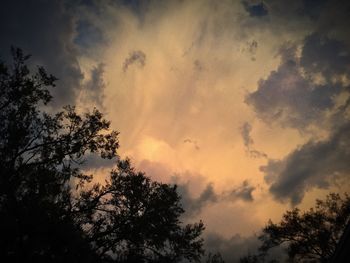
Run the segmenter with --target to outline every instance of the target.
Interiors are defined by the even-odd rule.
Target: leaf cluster
[[[259,237],[262,242],[261,251],[266,252],[275,246],[286,245],[289,257],[294,260],[300,262],[328,262],[334,254],[337,244],[343,232],[350,220],[350,198],[346,193],[343,198],[338,194],[332,193],[327,196],[325,200],[316,200],[316,207],[302,213],[298,208],[286,212],[279,224],[274,223],[270,220],[267,225],[263,230],[263,234]]]

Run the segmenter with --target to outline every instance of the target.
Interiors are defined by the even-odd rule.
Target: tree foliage
[[[335,251],[337,244],[347,225],[350,221],[350,198],[346,193],[344,199],[338,194],[332,193],[327,196],[325,200],[316,200],[316,207],[302,213],[297,207],[285,213],[280,223],[276,224],[270,220],[267,225],[263,230],[263,234],[259,237],[262,242],[260,250],[264,253],[276,246],[287,245],[288,254],[290,259],[299,262],[329,262]]]
[[[150,262],[178,262],[185,258],[190,261],[199,261],[203,253],[202,246],[203,240],[198,237],[204,228],[201,222],[193,225],[189,224],[183,227],[180,224],[179,217],[184,211],[180,204],[180,198],[176,190],[176,186],[153,182],[141,172],[137,172],[132,168],[128,159],[123,161],[119,161],[116,169],[111,172],[109,181],[103,186],[96,184],[93,188],[81,192],[77,205],[80,212],[86,211],[82,217],[82,223],[86,228],[89,238],[94,241],[94,249],[102,258],[111,253],[117,255],[120,261]]]
[[[48,88],[55,86],[56,78],[39,66],[33,75],[26,64],[29,57],[24,55],[20,49],[12,48],[14,62],[11,67],[0,61],[0,233],[0,257],[6,262],[136,262],[178,262],[184,259],[198,262],[204,252],[202,248],[203,242],[200,236],[204,228],[202,223],[183,225],[179,218],[184,211],[180,204],[180,199],[175,186],[151,181],[144,173],[134,171],[129,160],[121,160],[116,153],[119,145],[117,132],[110,129],[110,124],[97,109],[85,114],[78,114],[74,107],[66,106],[64,110],[52,115],[41,111],[42,106],[50,102],[51,98]],[[98,154],[102,158],[115,159],[116,166],[106,178],[105,184],[96,184],[92,175],[88,175],[80,168],[87,154]]]
[[[221,254],[217,252],[218,253],[208,253],[207,257],[205,262],[208,263],[225,263],[225,262],[222,257]]]

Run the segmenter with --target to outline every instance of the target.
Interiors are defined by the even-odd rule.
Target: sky
[[[52,92],[54,99],[50,110],[54,111],[65,105],[75,105],[82,112],[97,106],[111,122],[112,128],[120,132],[120,155],[131,159],[134,166],[156,181],[177,184],[186,213],[183,217],[183,222],[193,222],[202,219],[206,226],[204,235],[207,249],[221,252],[226,262],[237,262],[240,256],[253,251],[258,244],[256,236],[269,219],[278,222],[283,212],[296,206],[305,209],[312,207],[316,198],[323,198],[330,192],[350,192],[349,176],[350,171],[350,40],[348,29],[350,14],[350,1],[310,0],[280,1],[177,0],[172,1],[132,0],[81,1],[4,0],[0,12],[0,58],[8,61],[11,44],[32,55],[31,65],[41,65],[58,78],[57,86]],[[114,165],[90,155],[85,168],[102,177]]]

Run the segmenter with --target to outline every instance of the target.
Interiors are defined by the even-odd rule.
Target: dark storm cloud
[[[176,184],[178,193],[181,197],[181,202],[185,212],[184,216],[187,217],[200,213],[202,209],[211,204],[214,204],[223,199],[222,195],[216,193],[213,184],[209,183],[205,184],[203,189],[196,198],[192,193],[193,191],[192,186],[200,184],[205,180],[200,174],[194,174],[189,172],[179,175],[174,173],[169,167],[162,163],[147,160],[143,160],[138,166],[138,168],[152,178],[155,178],[160,181],[167,180],[165,181],[170,181],[171,184]],[[186,178],[187,182],[180,182],[181,178]]]
[[[300,61],[300,65],[305,69],[307,73],[321,73],[325,77],[328,82],[330,82],[333,76],[341,75],[350,73],[350,56],[349,47],[344,43],[336,39],[332,39],[326,36],[323,36],[317,33],[313,33],[305,38],[304,46],[302,52]]]
[[[330,0],[317,0],[319,1],[311,0],[303,0],[302,3],[303,3],[303,7],[301,11],[303,13],[313,19],[318,19],[321,13],[324,9],[326,5],[326,3]]]
[[[240,199],[245,201],[250,202],[254,200],[252,194],[252,192],[257,188],[254,186],[250,185],[248,181],[247,180],[243,181],[242,185],[232,191],[228,196],[234,199]]]
[[[246,179],[242,184],[235,188],[231,190],[220,193],[216,193],[212,183],[208,183],[198,197],[193,197],[191,194],[190,183],[180,184],[182,183],[177,184],[179,194],[181,195],[181,201],[184,208],[186,212],[185,215],[187,217],[200,213],[204,207],[218,203],[223,201],[234,202],[240,200],[247,202],[251,202],[254,200],[252,194],[256,187],[251,185]],[[177,179],[175,176],[173,179],[175,184]]]
[[[266,16],[268,15],[268,11],[267,7],[263,2],[257,3],[251,3],[248,1],[242,1],[242,3],[245,9],[249,14],[250,16],[255,17],[261,17]]]
[[[76,43],[80,48],[84,49],[88,49],[94,47],[97,43],[101,43],[106,42],[105,36],[104,35],[101,29],[96,26],[95,24],[90,21],[86,19],[82,19],[78,21],[77,20],[76,31],[76,35],[74,39],[74,43]]]
[[[208,184],[206,187],[197,198],[193,198],[190,193],[191,191],[189,187],[189,184],[177,184],[178,188],[177,189],[181,197],[181,202],[185,211],[186,211],[185,216],[187,217],[200,213],[204,207],[210,204],[216,203],[218,201],[219,197],[215,192],[212,184]]]
[[[59,105],[74,103],[76,91],[79,87],[83,76],[76,59],[77,51],[73,42],[75,27],[75,19],[65,7],[62,1],[40,1],[30,0],[26,1],[12,0],[1,2],[0,17],[0,31],[1,39],[0,43],[1,57],[7,60],[10,47],[12,45],[22,48],[25,53],[33,54],[32,61],[34,65],[38,64],[44,66],[47,70],[58,78],[57,86],[52,92],[54,99],[54,104]]]
[[[313,33],[305,38],[300,59],[295,56],[295,47],[290,47],[281,51],[282,60],[280,65],[276,71],[271,72],[269,77],[265,80],[260,80],[257,91],[250,94],[247,98],[246,102],[255,109],[257,116],[266,122],[274,121],[286,126],[296,128],[302,131],[307,130],[310,124],[316,124],[321,130],[326,120],[326,112],[328,116],[328,128],[331,134],[328,140],[320,141],[312,140],[293,151],[285,158],[281,160],[269,160],[268,164],[260,169],[265,173],[265,181],[270,184],[270,192],[279,200],[290,200],[293,205],[300,203],[306,191],[315,187],[322,188],[327,188],[334,176],[347,176],[350,172],[350,155],[348,150],[350,145],[349,126],[349,120],[346,114],[349,105],[345,103],[341,106],[335,107],[335,96],[349,92],[349,85],[338,80],[340,75],[349,77],[350,67],[350,58],[347,46],[343,42]],[[315,84],[312,79],[316,75],[323,77],[323,84]]]
[[[114,159],[106,159],[100,158],[102,157],[97,154],[91,153],[89,153],[84,160],[82,166],[82,168],[87,170],[94,169],[109,168],[113,167],[114,164],[115,166],[116,160]]]
[[[254,158],[258,158],[262,157],[267,158],[268,156],[263,152],[257,150],[253,148],[254,142],[254,141],[251,136],[252,126],[247,122],[245,122],[240,128],[241,135],[243,139],[243,142],[250,157]]]
[[[315,142],[311,141],[303,145],[282,160],[270,160],[268,164],[260,169],[266,174],[265,181],[272,183],[269,190],[277,199],[284,200],[290,200],[294,205],[300,203],[306,191],[314,187],[327,188],[331,180],[340,176],[347,178],[350,174],[350,135],[350,122],[337,129],[326,141]]]
[[[158,1],[146,0],[114,0],[114,4],[118,6],[121,6],[126,7],[134,13],[139,20],[140,21],[142,22],[144,19],[145,15],[149,9],[154,8],[154,2],[159,5],[162,4]],[[163,1],[166,2],[168,1]]]
[[[305,130],[309,125],[317,122],[322,118],[325,111],[332,109],[334,105],[334,96],[344,90],[340,83],[334,83],[326,82],[323,84],[316,84],[306,75],[312,73],[315,63],[307,64],[306,61],[310,61],[307,56],[308,46],[308,38],[306,38],[302,58],[303,68],[300,64],[299,60],[296,56],[296,48],[292,46],[281,50],[281,63],[276,71],[272,71],[267,79],[259,81],[257,90],[247,96],[246,102],[253,107],[258,117],[268,123],[275,121],[280,123],[284,126],[292,127],[301,130]],[[323,60],[321,56],[328,56],[328,54],[319,53],[319,67],[325,70],[324,74],[332,74],[327,69],[327,59]],[[338,50],[333,50],[334,55],[338,54]],[[303,70],[306,74],[301,74]]]
[[[88,101],[96,106],[100,109],[104,109],[103,102],[105,96],[104,95],[104,90],[106,85],[103,78],[105,65],[102,62],[95,67],[91,70],[91,76],[89,80],[84,86],[84,90]]]
[[[133,51],[129,53],[129,55],[125,60],[123,66],[123,71],[125,72],[128,70],[129,66],[134,64],[138,64],[141,68],[145,66],[146,58],[146,57],[145,53],[139,50],[135,51]]]
[[[277,36],[291,33],[295,36],[301,36],[306,32],[312,33],[317,32],[330,37],[337,37],[344,40],[349,44],[350,42],[349,34],[347,34],[348,29],[348,25],[350,22],[349,9],[350,11],[350,1],[346,0],[339,0],[335,1],[329,0],[321,0],[317,1],[313,0],[301,0],[287,1],[289,2],[278,0],[265,0],[261,1],[255,0],[242,0],[242,5],[250,16],[250,19],[243,19],[242,26],[246,28],[243,32],[249,32],[249,29],[261,30],[271,32]],[[248,10],[251,5],[257,5],[261,10],[265,9],[259,6],[264,6],[267,11],[267,15],[262,17],[252,16]],[[294,37],[289,36],[288,39],[293,41]]]
[[[321,141],[317,137],[300,146],[283,159],[279,160],[269,160],[268,164],[260,168],[265,174],[265,180],[270,186],[270,191],[276,199],[283,201],[290,201],[294,205],[300,203],[307,191],[316,188],[328,188],[336,178],[346,179],[350,173],[350,155],[349,150],[350,142],[349,129],[350,125],[349,116],[350,103],[349,98],[339,105],[336,98],[349,96],[350,62],[350,40],[348,31],[350,5],[348,1],[308,1],[304,0],[297,4],[293,10],[300,10],[293,13],[295,20],[302,15],[309,16],[312,20],[314,31],[305,37],[300,44],[300,52],[292,45],[282,48],[280,52],[281,60],[279,67],[266,78],[259,81],[257,90],[247,96],[246,101],[255,111],[257,116],[266,123],[274,122],[286,127],[295,128],[302,132],[307,131],[313,124],[317,131],[324,131],[330,133],[329,138]],[[266,3],[276,13],[280,9],[277,1],[271,0]],[[290,20],[292,14],[285,10]]]
[[[138,166],[137,168],[145,173],[152,178],[158,181],[166,181],[177,186],[177,191],[181,198],[181,203],[185,211],[184,217],[188,218],[192,216],[197,215],[203,211],[206,207],[222,202],[235,202],[239,200],[248,201],[252,201],[249,197],[251,187],[248,182],[227,191],[219,192],[216,191],[213,183],[209,182],[200,174],[194,173],[187,171],[180,174],[175,173],[172,169],[163,163],[146,160],[143,160]],[[198,189],[199,186],[200,188],[198,195],[193,195],[194,189]],[[185,183],[183,180],[185,178]]]

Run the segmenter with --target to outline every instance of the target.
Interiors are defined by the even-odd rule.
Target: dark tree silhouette
[[[279,224],[275,224],[270,220],[267,225],[263,230],[263,234],[258,238],[263,242],[259,250],[263,253],[259,255],[253,255],[243,258],[240,262],[259,262],[263,261],[265,253],[275,246],[286,245],[289,258],[298,262],[329,262],[333,255],[339,240],[350,220],[350,198],[346,193],[344,198],[341,198],[339,194],[332,193],[327,196],[325,200],[316,200],[316,207],[302,213],[298,208],[286,212]]]
[[[130,165],[129,160],[119,161],[116,169],[111,172],[110,179],[106,185],[102,186],[97,184],[90,190],[81,192],[81,197],[78,204],[80,211],[88,211],[83,216],[83,222],[91,239],[94,240],[94,250],[103,257],[112,252],[117,255],[119,260],[124,261],[147,262],[178,262],[185,258],[190,261],[199,261],[203,253],[202,246],[203,240],[199,238],[204,228],[202,223],[181,227],[179,217],[184,211],[180,204],[180,198],[176,190],[176,186],[153,182],[142,173],[136,172]]]
[[[54,86],[56,78],[46,73],[42,67],[38,67],[36,73],[32,74],[26,64],[29,57],[24,55],[20,49],[12,48],[14,62],[11,67],[0,61],[0,236],[0,257],[3,262],[178,262],[183,259],[198,261],[203,253],[201,234],[204,228],[202,223],[183,226],[179,219],[183,212],[175,186],[153,182],[142,173],[134,171],[128,160],[120,160],[117,155],[118,141],[118,133],[109,129],[110,124],[97,109],[80,116],[73,107],[65,107],[64,110],[53,115],[42,112],[40,108],[50,102],[51,98],[48,88]],[[98,154],[103,158],[115,159],[117,165],[103,185],[93,184],[93,177],[84,173],[80,167],[86,155],[91,153]]]
[[[208,263],[225,263],[225,262],[222,257],[220,253],[208,253],[207,257],[205,262]]]

